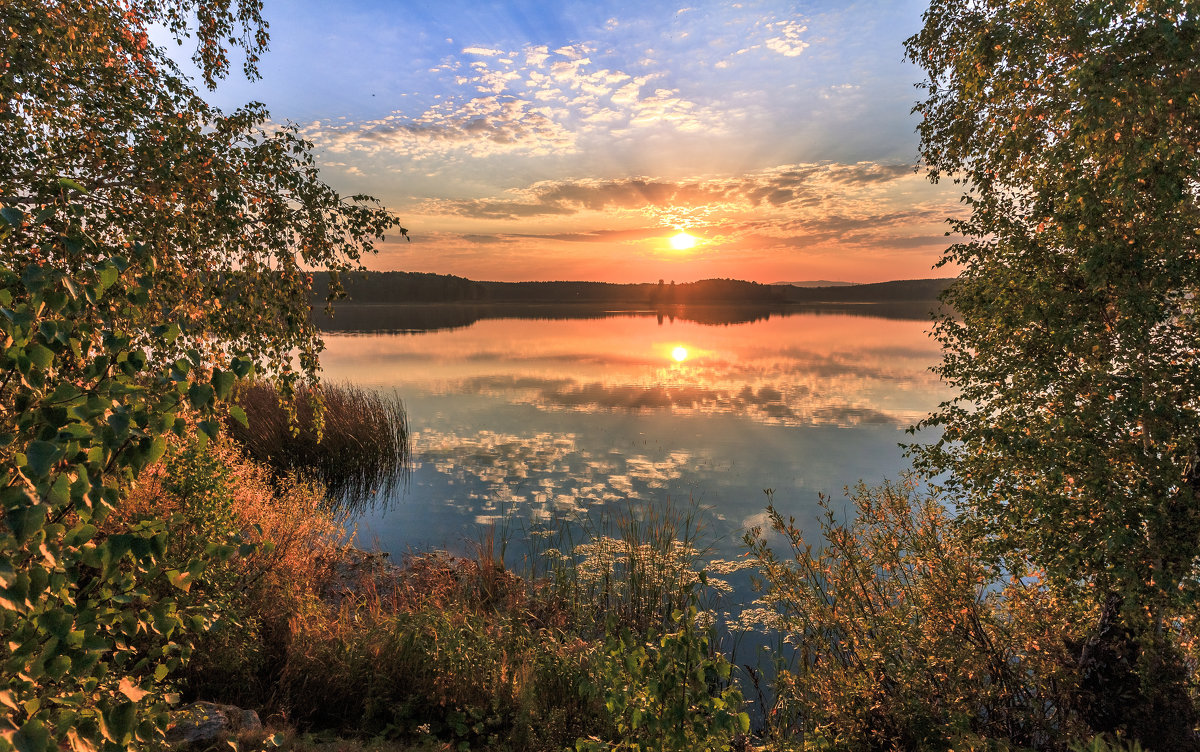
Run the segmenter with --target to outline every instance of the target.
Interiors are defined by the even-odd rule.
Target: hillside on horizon
[[[830,282],[827,286],[800,286],[779,283],[767,284],[731,279],[709,279],[686,283],[616,283],[572,281],[509,282],[477,281],[458,276],[429,273],[389,271],[385,272],[353,272],[340,275],[348,296],[342,303],[367,305],[425,303],[593,303],[648,306],[724,304],[788,305],[793,304],[866,303],[933,300],[953,282],[953,278],[916,279],[860,284]],[[313,300],[323,300],[328,289],[328,275],[314,275]]]
[[[860,283],[855,282],[828,280],[803,280],[799,281],[776,281],[769,284],[780,286],[811,287],[831,287],[852,286]]]

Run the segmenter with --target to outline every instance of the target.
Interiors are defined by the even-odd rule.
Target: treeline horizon
[[[694,282],[618,283],[582,281],[538,281],[516,282],[477,281],[455,275],[396,271],[380,272],[350,272],[339,275],[347,296],[342,303],[359,304],[452,303],[617,303],[655,306],[721,304],[772,304],[874,303],[908,301],[933,301],[953,282],[953,278],[934,278],[822,287],[801,287],[783,284],[768,284],[732,279],[707,279]],[[324,272],[313,275],[313,301],[324,301],[329,291],[329,274]]]

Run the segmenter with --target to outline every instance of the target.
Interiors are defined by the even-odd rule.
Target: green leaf
[[[0,209],[0,220],[12,227],[18,227],[23,223],[24,217],[24,212],[14,207],[4,207]]]
[[[86,189],[74,180],[66,177],[60,177],[57,182],[61,186],[78,192],[87,193]]]
[[[160,459],[164,454],[168,446],[165,437],[159,436],[154,439],[147,450],[144,459],[145,465],[151,465]]]
[[[212,386],[217,398],[221,400],[227,399],[236,381],[236,377],[234,373],[215,368],[212,379]]]
[[[101,730],[106,740],[119,744],[123,744],[132,736],[136,726],[136,705],[132,702],[123,702],[106,712],[102,712],[99,717]]]
[[[100,278],[99,283],[100,292],[103,292],[110,288],[116,282],[119,277],[119,270],[115,265],[110,263],[100,268]]]
[[[26,469],[36,478],[45,477],[62,456],[63,452],[59,446],[53,443],[39,440],[30,443],[25,452],[27,460]]]
[[[252,360],[248,358],[237,357],[231,363],[231,368],[236,375],[240,378],[245,378],[253,374],[254,368],[254,364]]]
[[[26,352],[31,361],[40,369],[44,371],[50,369],[54,361],[54,353],[50,349],[39,343],[34,343]]]
[[[41,721],[35,718],[28,721],[13,735],[12,740],[13,747],[19,752],[46,752],[52,748],[50,734]]]
[[[206,436],[211,439],[216,439],[220,431],[220,422],[213,420],[206,420],[197,422],[197,428]]]
[[[213,389],[210,385],[196,382],[188,388],[188,398],[190,403],[193,407],[198,409],[208,407],[212,402],[214,395]]]
[[[229,409],[230,415],[244,428],[249,428],[248,418],[243,408],[237,405],[231,405]]]

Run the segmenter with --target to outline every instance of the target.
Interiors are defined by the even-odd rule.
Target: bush
[[[777,676],[777,700],[769,718],[769,732],[780,738],[799,738],[834,750],[1004,748],[1008,745],[1053,750],[1085,735],[1071,704],[1075,663],[1066,646],[1081,620],[1080,608],[1031,577],[1002,579],[981,561],[976,543],[966,537],[935,497],[919,495],[912,481],[873,488],[860,485],[852,492],[852,518],[839,523],[824,497],[819,548],[806,541],[802,532],[769,505],[771,524],[791,548],[788,560],[777,557],[760,529],[746,536],[764,580],[763,602],[795,650],[794,664]]]
[[[188,699],[214,699],[233,704],[262,707],[268,700],[286,654],[291,617],[315,596],[323,573],[319,561],[325,553],[333,550],[343,535],[340,521],[328,510],[321,487],[291,479],[275,479],[270,470],[248,459],[228,439],[202,442],[193,435],[171,447],[161,462],[146,470],[118,513],[119,525],[154,516],[166,519],[172,544],[167,553],[169,562],[184,561],[216,546],[235,544],[239,554],[205,569],[178,598],[184,611],[207,616],[205,629],[197,637],[189,664],[175,677],[179,687]]]
[[[624,629],[619,636],[610,635],[606,645],[605,660],[601,661],[598,682],[614,727],[609,741],[594,737],[578,740],[575,747],[578,752],[601,752],[605,750],[656,750],[663,752],[729,750],[735,736],[749,732],[749,715],[743,712],[741,692],[731,684],[731,664],[713,650],[704,629],[698,625],[698,612],[694,605],[671,614],[676,628],[659,637],[652,630],[647,639]]]

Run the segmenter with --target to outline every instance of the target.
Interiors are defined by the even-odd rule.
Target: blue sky
[[[911,111],[920,72],[903,60],[903,40],[919,28],[923,4],[908,2],[815,3],[509,2],[325,2],[266,0],[271,42],[256,83],[232,76],[208,97],[223,108],[262,100],[277,122],[292,121],[316,144],[325,179],[346,193],[367,192],[380,198],[411,232],[413,243],[386,242],[370,267],[453,273],[480,279],[688,280],[716,276],[762,280],[826,278],[864,281],[943,274],[930,269],[946,244],[943,219],[955,211],[957,194],[914,173],[917,144]],[[682,231],[697,238],[689,249],[674,249],[667,239]]]

